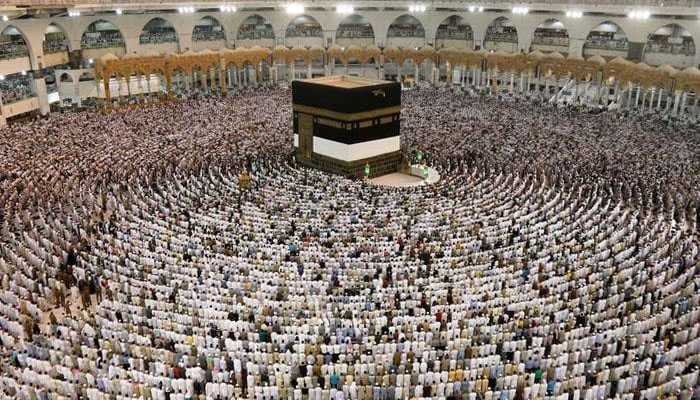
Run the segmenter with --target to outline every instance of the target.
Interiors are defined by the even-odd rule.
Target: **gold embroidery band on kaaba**
[[[297,104],[293,104],[293,111],[310,114],[321,117],[325,117],[347,122],[369,119],[400,113],[400,106],[395,106],[354,113],[344,113],[332,111],[315,107],[306,106]]]
[[[323,118],[319,117],[317,120],[317,124],[329,126],[340,129],[343,129],[343,123],[339,121],[330,119]]]

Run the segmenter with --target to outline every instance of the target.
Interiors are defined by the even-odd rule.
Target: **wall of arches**
[[[692,21],[658,18],[642,21],[633,21],[625,17],[609,17],[587,16],[576,21],[563,15],[519,15],[485,12],[481,14],[440,12],[410,13],[398,11],[363,11],[355,13],[362,21],[357,40],[347,40],[351,35],[341,28],[354,22],[342,22],[349,17],[329,11],[308,10],[303,17],[314,23],[315,29],[294,22],[300,16],[291,16],[282,11],[241,12],[230,14],[223,13],[107,15],[18,20],[0,23],[0,30],[12,25],[20,32],[27,44],[30,70],[47,64],[45,59],[50,52],[45,51],[44,38],[50,23],[64,34],[66,51],[83,49],[90,58],[98,58],[107,51],[116,54],[138,54],[195,51],[228,47],[256,45],[271,48],[277,45],[328,46],[337,42],[341,46],[374,44],[383,47],[420,47],[429,44],[437,48],[445,47],[484,48],[496,51],[555,51],[582,56],[599,55],[610,58],[625,55],[624,43],[617,49],[603,48],[595,43],[602,35],[591,35],[602,23],[618,27],[629,43],[640,43],[646,52],[648,37],[667,25],[676,24],[695,44],[700,38],[700,25]],[[88,32],[95,23],[113,25],[122,39],[111,44],[103,39],[104,47],[86,43],[85,35],[92,36],[95,32]],[[144,42],[142,33],[145,26],[155,18],[164,21],[175,32],[164,40]],[[548,46],[538,32],[550,20],[556,21],[569,39]],[[445,20],[458,17],[460,26],[468,27],[468,31],[458,28],[445,29]],[[683,63],[699,64],[698,52],[684,55]],[[255,29],[248,19],[254,15],[258,16],[264,29]],[[202,24],[203,18],[215,21],[216,26],[209,30],[212,25]],[[0,73],[6,72],[0,62]]]

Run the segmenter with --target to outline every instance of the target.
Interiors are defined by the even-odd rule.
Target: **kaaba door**
[[[313,151],[313,120],[311,115],[302,113],[299,113],[298,118],[298,123],[299,141],[300,151],[302,155],[305,159],[311,159]]]

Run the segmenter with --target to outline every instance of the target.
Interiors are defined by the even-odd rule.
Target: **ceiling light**
[[[8,21],[9,19],[7,15],[3,15],[2,18],[3,21]]]
[[[116,9],[115,12],[117,15],[121,15],[122,14],[122,10],[120,9]]]
[[[412,12],[423,12],[426,10],[426,6],[421,4],[417,5],[410,5],[409,7],[409,11]]]
[[[340,5],[338,5],[336,9],[337,12],[343,14],[349,14],[354,12],[354,7],[350,5],[342,4]]]
[[[476,8],[475,6],[469,6],[468,8],[469,12],[475,12]]]
[[[583,16],[583,12],[581,11],[576,10],[572,10],[570,11],[566,11],[566,17],[571,18],[580,18]]]
[[[4,81],[5,80],[5,76],[4,75],[0,75],[0,81]]]
[[[521,15],[528,14],[529,10],[527,7],[515,7],[512,9],[512,13],[515,14],[519,14]]]
[[[296,3],[293,3],[288,5],[287,4],[286,11],[288,14],[302,14],[304,11],[304,6],[300,4]]]
[[[628,15],[629,18],[632,19],[645,20],[650,18],[650,12],[645,10],[632,10]]]
[[[93,64],[94,62],[93,58],[89,58],[88,61],[89,64]]]
[[[483,12],[484,8],[480,6],[478,9],[478,12]]]
[[[230,5],[221,5],[220,8],[221,12],[236,12],[237,10],[238,9],[234,6]]]
[[[69,10],[68,13],[69,17],[75,17],[80,16],[80,12],[77,10]]]

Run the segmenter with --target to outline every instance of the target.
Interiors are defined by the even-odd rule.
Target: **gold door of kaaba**
[[[300,113],[298,118],[299,145],[301,152],[304,158],[308,159],[312,159],[313,149],[313,120],[312,116],[308,114]]]

